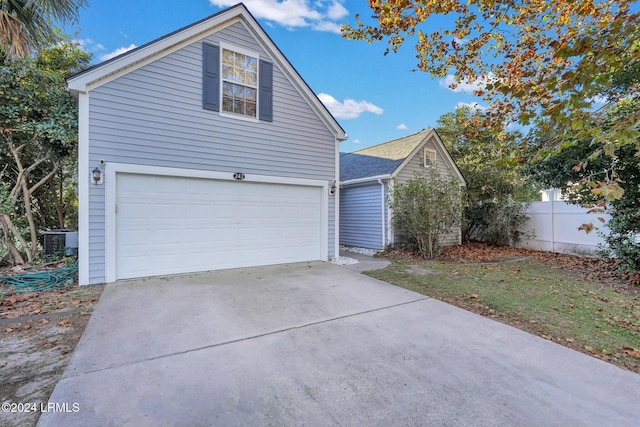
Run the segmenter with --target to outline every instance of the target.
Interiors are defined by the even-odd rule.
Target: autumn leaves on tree
[[[617,82],[632,68],[637,67],[640,50],[639,13],[631,8],[635,2],[623,0],[588,1],[559,0],[552,2],[545,0],[402,0],[370,0],[369,5],[373,13],[371,21],[358,17],[357,26],[343,26],[343,37],[370,42],[386,40],[389,45],[388,51],[396,51],[407,42],[414,43],[417,54],[417,68],[439,78],[452,73],[455,79],[453,87],[465,83],[474,83],[478,88],[474,93],[490,103],[486,114],[473,118],[499,130],[512,123],[533,126],[543,138],[535,138],[536,146],[529,145],[527,155],[543,157],[577,140],[589,139],[603,147],[596,155],[614,156],[617,147],[628,144],[638,145],[640,133],[640,115],[630,115],[609,126],[604,127],[600,107],[604,104],[614,104],[624,97],[638,97],[639,80],[636,73],[623,92],[617,91]],[[615,198],[621,193],[615,173],[607,179],[598,182],[598,190],[603,198]],[[447,21],[445,28],[433,29],[432,24],[437,17],[438,26]]]

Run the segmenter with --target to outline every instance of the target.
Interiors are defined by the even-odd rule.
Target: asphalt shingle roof
[[[357,179],[390,174],[402,163],[404,159],[393,160],[384,158],[364,155],[356,153],[341,153],[340,160],[340,177],[341,181],[347,181]]]
[[[350,153],[341,153],[340,158],[340,181],[346,181],[383,175],[389,175],[394,172],[424,139],[431,129],[427,129],[422,131],[408,136],[369,147]]]

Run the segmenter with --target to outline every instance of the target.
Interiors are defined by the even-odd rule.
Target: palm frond
[[[6,57],[24,56],[29,54],[31,50],[40,45],[47,44],[54,40],[54,23],[70,23],[77,19],[80,8],[86,6],[86,0],[0,0],[0,49],[4,50]]]

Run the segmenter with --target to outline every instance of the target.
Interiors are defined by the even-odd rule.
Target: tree
[[[23,57],[27,55],[33,50],[56,41],[56,32],[52,22],[67,23],[75,21],[78,16],[79,9],[87,4],[85,0],[0,0],[0,50],[8,57]]]
[[[505,0],[458,0],[438,1],[416,0],[369,0],[373,21],[372,25],[362,22],[358,14],[356,26],[344,26],[342,30],[345,37],[369,42],[387,40],[390,49],[396,52],[409,38],[415,42],[419,69],[440,78],[452,72],[453,87],[465,84],[475,87],[474,93],[490,102],[488,112],[471,118],[476,126],[481,119],[500,133],[508,123],[534,124],[549,137],[537,140],[536,156],[542,157],[573,141],[586,139],[609,148],[605,154],[611,156],[615,147],[631,142],[635,144],[640,133],[640,114],[631,115],[604,130],[599,120],[596,101],[615,103],[619,98],[617,88],[624,82],[625,71],[640,68],[640,14],[629,7],[635,3],[628,0],[605,0],[597,2],[590,0],[527,1]],[[619,192],[615,180],[600,182],[600,186]],[[627,88],[629,93],[638,93],[639,83],[634,80]],[[433,30],[435,19],[444,28]]]
[[[505,131],[496,136],[488,129],[469,127],[469,116],[473,113],[470,107],[463,107],[440,117],[437,122],[436,130],[467,181],[466,200],[462,224],[462,236],[464,240],[479,240],[498,245],[509,244],[518,240],[520,227],[526,219],[522,202],[530,200],[536,195],[528,181],[527,176],[522,173],[522,165],[518,162],[510,160],[516,157],[517,149],[521,134],[514,131]]]
[[[441,253],[442,248],[441,237],[460,224],[462,208],[462,190],[458,182],[454,177],[441,175],[435,167],[428,167],[415,174],[413,178],[402,184],[396,184],[393,189],[393,195],[390,205],[393,212],[393,221],[403,239],[409,243],[415,243],[420,254],[427,258],[433,258]]]
[[[29,262],[34,261],[38,251],[38,230],[47,227],[52,221],[44,215],[52,199],[61,200],[64,196],[57,193],[56,179],[63,180],[74,171],[69,169],[69,158],[74,156],[77,143],[77,109],[75,101],[67,89],[64,77],[70,70],[57,68],[48,58],[64,56],[66,60],[59,63],[66,67],[73,62],[75,70],[89,63],[90,55],[75,47],[66,46],[62,44],[42,52],[39,56],[21,58],[10,61],[0,59],[0,169],[3,175],[3,182],[10,184],[3,191],[0,202],[5,208],[0,214],[4,242],[16,263],[24,263],[23,253]],[[12,205],[13,209],[7,213],[6,204]],[[15,242],[19,243],[20,250],[16,247]],[[23,235],[23,228],[29,231]],[[48,184],[49,192],[44,191]]]

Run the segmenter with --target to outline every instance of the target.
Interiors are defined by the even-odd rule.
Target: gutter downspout
[[[386,247],[386,229],[385,206],[385,188],[384,183],[382,179],[378,179],[377,181],[381,186],[381,202],[382,224],[382,249],[384,250]]]

